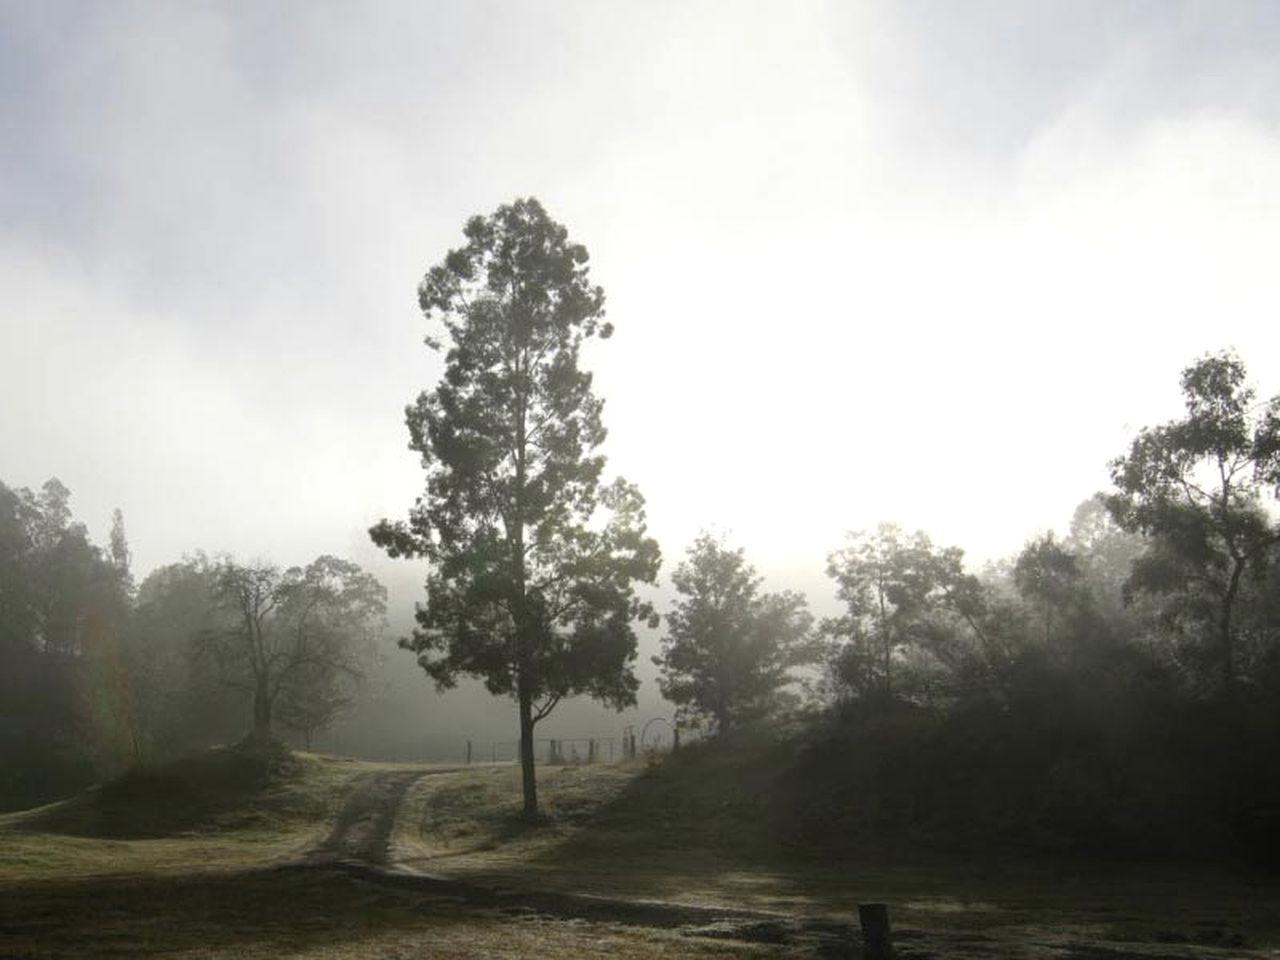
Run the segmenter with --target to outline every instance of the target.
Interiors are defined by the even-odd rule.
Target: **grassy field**
[[[769,836],[770,765],[752,751],[691,750],[658,765],[543,768],[539,780],[548,822],[533,832],[520,827],[517,771],[511,768],[483,769],[419,781],[403,806],[397,832],[399,858],[419,869],[491,885],[731,907],[852,920],[859,902],[887,902],[907,952],[918,955],[1079,956],[1280,956],[1280,885],[1273,876],[1242,873],[1215,866],[1004,858],[987,860],[910,851],[870,850],[858,860],[832,863],[819,850],[790,848]]]
[[[263,760],[223,749],[127,778],[68,801],[0,817],[0,958],[164,957],[295,958],[671,957],[779,956],[778,950],[606,923],[562,922],[520,912],[486,910],[299,863],[326,838],[340,809],[363,777],[393,767],[299,755]]]
[[[303,754],[259,759],[234,750],[217,750],[156,769],[140,771],[75,798],[31,810],[0,816],[0,884],[7,885],[141,873],[180,874],[264,866],[299,856],[323,839],[356,778],[376,766],[350,761],[331,760]]]
[[[419,871],[509,890],[568,891],[627,901],[662,901],[852,921],[859,901],[888,902],[902,957],[1280,957],[1280,901],[1274,880],[1200,867],[944,858],[876,850],[856,862],[827,863],[818,851],[790,849],[769,834],[769,767],[749,751],[689,750],[660,764],[545,767],[538,771],[545,821],[533,829],[521,825],[518,770],[510,765],[422,771],[397,809],[390,858]],[[216,751],[130,777],[66,802],[0,818],[0,958],[18,957],[564,957],[813,957],[812,947],[734,939],[621,920],[567,920],[519,905],[488,907],[308,861],[363,782],[420,769],[295,755],[249,758],[232,751]]]

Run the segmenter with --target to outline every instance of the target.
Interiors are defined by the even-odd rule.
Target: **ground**
[[[957,860],[895,862],[879,854],[863,863],[834,864],[772,852],[751,841],[752,804],[741,781],[696,793],[684,781],[697,774],[698,763],[545,767],[538,772],[546,819],[532,829],[520,824],[518,770],[511,766],[440,767],[361,763],[301,755],[275,757],[265,770],[223,750],[156,773],[136,776],[63,803],[0,818],[0,957],[406,957],[857,957],[856,904],[872,900],[888,902],[900,957],[1178,958],[1280,956],[1280,897],[1268,880],[1198,868],[1005,862],[995,865]]]

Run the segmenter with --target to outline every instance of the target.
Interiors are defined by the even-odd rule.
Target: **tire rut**
[[[419,779],[439,771],[396,770],[372,772],[361,777],[341,810],[328,838],[292,868],[332,867],[377,883],[415,890],[429,897],[445,898],[515,916],[533,915],[563,920],[581,920],[658,928],[678,928],[687,934],[744,941],[815,948],[818,956],[848,956],[852,930],[845,924],[745,910],[693,906],[664,902],[617,899],[581,894],[499,888],[423,873],[392,862],[391,840],[397,813],[406,793]]]
[[[316,865],[347,861],[378,866],[389,863],[389,846],[397,812],[405,794],[416,781],[427,775],[427,770],[402,771],[381,771],[367,774],[360,778],[343,807],[328,838],[305,858],[306,863]]]

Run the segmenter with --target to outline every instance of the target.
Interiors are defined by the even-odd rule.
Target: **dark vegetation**
[[[1111,464],[1118,492],[1083,503],[1066,542],[1046,535],[1030,543],[1010,567],[978,577],[964,571],[960,550],[935,548],[922,533],[908,539],[891,527],[855,537],[829,563],[848,614],[823,626],[833,641],[832,707],[817,723],[796,759],[785,819],[803,839],[847,852],[894,837],[955,849],[1028,849],[1129,856],[1226,856],[1280,865],[1280,653],[1280,534],[1273,501],[1280,488],[1280,398],[1258,404],[1239,359],[1226,354],[1200,359],[1182,374],[1186,417],[1140,433],[1129,453]]]
[[[307,792],[319,768],[317,761],[293,753],[277,741],[250,738],[233,747],[213,748],[166,762],[133,767],[112,780],[68,800],[42,807],[22,817],[19,825],[26,830],[85,837],[135,839],[271,825],[276,818],[286,816],[321,820],[332,812],[325,800]]]
[[[122,518],[117,510],[108,549],[93,544],[84,525],[72,520],[67,488],[51,479],[37,492],[0,486],[0,810],[26,807],[63,797],[124,772],[220,744],[237,742],[251,729],[262,742],[286,730],[304,742],[335,719],[348,703],[381,629],[386,591],[355,565],[329,556],[289,570],[200,555],[157,569],[135,588]]]

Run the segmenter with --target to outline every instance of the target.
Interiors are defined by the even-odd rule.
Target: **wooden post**
[[[882,903],[869,903],[858,905],[859,918],[865,947],[864,954],[867,960],[891,960],[893,952],[887,905]]]
[[[678,752],[680,748],[680,728],[677,726],[673,726],[673,743],[672,752]]]
[[[472,762],[472,741],[468,739],[466,747],[466,762],[469,766]]]

